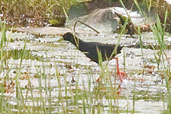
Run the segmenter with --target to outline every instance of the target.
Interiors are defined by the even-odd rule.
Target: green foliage
[[[73,4],[77,1],[75,0],[69,0],[71,1],[65,0],[1,0],[0,3],[0,4],[2,7],[0,9],[0,13],[4,14],[6,16],[19,16],[23,15],[30,16],[39,17],[43,17],[47,15],[47,14],[51,14],[50,15],[55,13],[60,14],[62,10],[62,8],[67,9]]]
[[[10,22],[12,26],[13,24],[19,26],[17,25],[27,26],[27,24],[29,24],[33,26],[38,25],[42,25],[50,20],[57,20],[57,24],[54,25],[56,26],[63,26],[65,22],[66,13],[71,6],[77,2],[77,0],[1,0],[0,3],[0,14],[3,14],[3,19],[7,19]],[[53,25],[55,24],[51,24]]]
[[[50,19],[49,22],[52,26],[64,26],[65,23],[65,19],[59,18],[57,19]]]
[[[1,43],[1,48],[6,45],[7,40],[6,35],[6,27],[4,23],[5,22],[1,22],[0,20],[0,26],[2,35],[0,45]]]
[[[16,81],[16,97],[14,97],[18,104],[11,106],[6,99],[3,94],[4,90],[3,83],[0,84],[1,87],[0,92],[2,93],[0,97],[0,113],[45,113],[43,114],[49,113],[49,114],[53,112],[53,110],[58,111],[59,114],[66,113],[64,114],[71,113],[87,113],[88,111],[93,114],[98,113],[105,113],[107,108],[109,111],[109,113],[115,113],[119,114],[124,112],[127,113],[129,112],[133,114],[136,113],[135,105],[136,101],[136,84],[135,84],[132,98],[133,100],[133,111],[125,110],[126,106],[122,109],[119,107],[120,105],[117,98],[118,97],[116,83],[110,80],[111,74],[108,69],[106,65],[102,65],[102,60],[101,53],[102,52],[98,51],[98,56],[100,65],[102,69],[100,73],[102,78],[104,77],[108,78],[103,80],[106,83],[98,83],[97,86],[93,84],[91,78],[92,78],[93,71],[90,72],[90,75],[85,75],[91,77],[89,80],[86,80],[86,84],[83,80],[81,83],[83,83],[83,88],[78,86],[80,82],[78,78],[75,85],[68,84],[66,77],[69,77],[67,72],[63,74],[65,76],[60,75],[60,70],[58,67],[59,63],[55,63],[56,79],[57,87],[51,87],[51,78],[55,77],[49,77],[46,70],[50,68],[45,63],[41,72],[41,66],[35,70],[38,75],[39,88],[35,89],[30,80],[27,81],[31,84],[30,88],[25,88],[22,90],[20,83],[19,76],[21,75],[21,71],[24,59],[31,59],[35,58],[31,56],[31,51],[26,50],[26,40],[22,49],[23,50],[15,50],[10,52],[5,50],[5,46],[9,43],[6,36],[6,29],[5,24],[1,24],[1,28],[2,36],[0,41],[1,47],[1,52],[0,56],[2,69],[5,62],[6,66],[9,58],[12,57],[15,59],[20,59],[20,64],[17,70],[15,81]],[[44,11],[49,12],[56,6],[63,6],[60,10],[66,10],[71,6],[72,2],[68,0],[70,3],[67,4],[67,0],[51,0],[51,5],[46,7],[47,2],[50,3],[50,1],[46,1],[30,0],[29,6],[30,4],[33,6],[39,5],[37,7],[33,7],[32,11],[38,15],[41,12],[35,10],[39,7],[42,8],[49,8]],[[159,17],[156,25],[152,26],[152,29],[156,40],[161,47],[159,51],[160,52],[158,56],[164,55],[164,51],[166,48],[164,41],[165,29],[161,23]],[[28,3],[28,0],[24,1],[25,0],[3,0],[0,4],[3,8],[2,2],[13,3],[8,10],[14,10],[10,8],[15,6],[12,5],[20,6],[17,4]],[[162,114],[170,114],[171,100],[169,88],[167,85],[169,95],[168,98],[168,109]],[[118,43],[119,44],[120,39],[123,34],[125,29],[128,22],[127,18],[120,33]],[[37,97],[33,96],[33,91],[41,95]],[[26,104],[29,99],[29,103],[33,103],[33,106],[29,106]],[[105,103],[110,105],[103,105],[103,99],[106,98]],[[53,94],[58,94],[58,97],[54,98]],[[29,12],[24,9],[24,10],[20,12]],[[168,75],[167,72],[171,72],[169,70],[166,72],[166,76]],[[14,109],[17,109],[18,112],[14,112]],[[57,2],[61,2],[61,4],[56,4]],[[41,105],[37,106],[36,107],[36,103]],[[90,89],[86,89],[87,85]],[[43,82],[43,81],[48,82],[48,84]],[[71,74],[75,76],[74,72]],[[168,86],[168,80],[166,80],[167,84]],[[44,6],[43,7],[43,3],[46,3]],[[63,81],[61,77],[64,77]],[[94,90],[91,90],[92,86]],[[114,100],[115,104],[112,104]],[[9,68],[10,70],[14,68]],[[116,50],[113,52],[116,53]],[[21,6],[22,8],[25,6]],[[68,4],[65,6],[63,5]],[[53,101],[51,100],[56,99]],[[42,95],[45,94],[45,96]],[[52,108],[55,107],[55,109]],[[25,7],[28,8],[30,7]],[[43,15],[45,14],[40,14]]]

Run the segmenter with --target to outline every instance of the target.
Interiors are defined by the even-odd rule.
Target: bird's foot
[[[75,83],[76,82],[74,78],[72,78],[71,83]]]
[[[101,76],[99,77],[98,78],[96,81],[98,84],[100,81]]]
[[[119,83],[118,88],[117,94],[120,95],[122,91],[121,84],[120,85]]]
[[[122,83],[123,79],[125,79],[127,78],[127,74],[124,72],[117,72],[117,74],[119,78],[119,79]]]

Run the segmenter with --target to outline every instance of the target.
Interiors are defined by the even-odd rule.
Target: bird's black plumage
[[[105,44],[96,42],[85,42],[78,38],[74,35],[71,33],[69,32],[63,35],[64,40],[68,41],[75,45],[77,48],[78,49],[83,52],[84,52],[85,55],[93,61],[97,63],[99,63],[98,58],[98,50],[101,53],[102,61],[109,60],[107,59],[112,59],[112,57],[113,57],[117,54],[120,53],[121,53],[121,51],[123,47],[119,45],[117,46],[117,50],[116,54],[114,52],[116,45],[109,44]]]

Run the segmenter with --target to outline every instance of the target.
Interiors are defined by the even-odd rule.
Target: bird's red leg
[[[118,57],[114,58],[116,57],[113,58],[116,59],[116,63],[117,73],[116,71],[118,78],[119,76],[119,79],[122,83],[123,79],[126,79],[127,75],[125,72],[120,72],[119,66],[119,62]],[[101,76],[95,81],[98,82],[99,82],[101,77]]]
[[[100,75],[96,81],[97,82],[99,83],[100,81],[101,76]]]
[[[118,78],[119,76],[119,79],[122,83],[123,79],[125,79],[127,75],[125,72],[120,72],[119,65],[118,57],[115,57],[117,58],[113,58],[116,59],[116,63],[117,73],[116,71]]]

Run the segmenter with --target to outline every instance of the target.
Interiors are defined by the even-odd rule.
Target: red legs
[[[113,59],[116,59],[116,64],[117,72],[116,73],[119,78],[119,79],[122,83],[123,79],[126,79],[127,75],[125,72],[121,72],[119,68],[119,61],[117,56],[116,58]]]
[[[121,83],[118,85],[118,90],[117,94],[120,94],[122,91],[121,85],[123,81],[123,79],[126,79],[127,78],[127,74],[125,72],[121,72],[119,68],[119,61],[117,56],[116,58],[113,59],[116,59],[116,66],[117,72],[116,73]],[[96,82],[100,82],[101,75],[96,81]]]
[[[125,72],[121,72],[119,68],[119,62],[118,57],[114,58],[116,57],[113,58],[116,59],[116,66],[117,72],[116,73],[119,78],[119,79],[122,84],[123,79],[126,79],[127,75]],[[96,80],[97,83],[98,81],[99,83],[101,76]]]
[[[118,86],[118,92],[116,93],[120,94],[122,92],[122,88],[121,85],[123,81],[123,79],[126,79],[127,78],[127,74],[125,72],[121,72],[119,68],[119,61],[117,56],[116,58],[113,59],[116,59],[116,64],[117,72],[116,73],[119,78],[120,82],[121,82]]]
[[[100,81],[101,76],[100,75],[96,81],[98,84]]]

